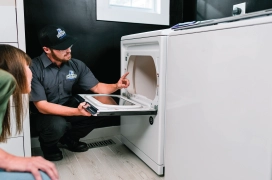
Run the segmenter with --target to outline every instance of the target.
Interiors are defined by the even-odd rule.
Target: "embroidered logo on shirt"
[[[66,36],[66,35],[65,31],[60,29],[59,27],[58,29],[56,29],[58,33],[57,36],[60,40],[61,39]]]
[[[73,70],[69,70],[69,74],[67,76],[66,74],[66,79],[72,80],[77,78],[77,74],[75,74]]]

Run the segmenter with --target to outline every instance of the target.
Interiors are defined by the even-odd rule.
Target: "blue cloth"
[[[35,180],[34,176],[31,173],[27,172],[8,172],[4,171],[6,170],[0,169],[0,179],[3,180]],[[45,180],[50,180],[49,176],[45,173],[41,171],[40,171],[42,179]]]

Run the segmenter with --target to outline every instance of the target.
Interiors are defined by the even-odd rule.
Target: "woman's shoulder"
[[[1,69],[0,70],[0,87],[1,91],[10,91],[13,92],[13,89],[14,91],[16,85],[16,81],[12,75],[6,71],[5,71]],[[5,93],[7,92],[3,92]]]
[[[4,82],[3,83],[9,82],[12,81],[16,82],[15,81],[15,80],[13,76],[8,72],[4,70],[0,69],[0,83]]]

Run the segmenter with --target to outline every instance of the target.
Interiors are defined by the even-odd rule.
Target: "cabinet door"
[[[12,132],[11,137],[23,136],[23,132],[22,132],[19,134],[16,133],[16,120],[15,111],[15,107],[13,106],[11,106],[10,112],[11,126],[11,134]]]
[[[11,154],[18,156],[23,156],[21,157],[25,156],[24,149],[23,137],[18,137],[14,138],[9,138],[7,142],[8,143],[2,143],[0,144],[0,148]]]
[[[15,47],[19,48],[18,43],[4,43],[0,42],[0,44],[8,44]]]
[[[0,30],[0,42],[4,43],[13,42],[17,42],[17,32],[16,19],[16,15],[15,0],[1,0],[0,3],[0,23],[1,21]]]

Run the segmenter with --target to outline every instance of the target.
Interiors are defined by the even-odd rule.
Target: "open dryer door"
[[[115,116],[134,115],[156,115],[157,111],[156,106],[153,107],[147,104],[136,102],[132,100],[120,95],[98,94],[79,94],[75,96],[75,98],[79,103],[84,102],[88,103],[89,107],[85,109],[90,112],[93,116]]]
[[[86,102],[90,105],[86,110],[90,112],[93,116],[119,116],[148,115],[157,115],[158,103],[158,89],[159,85],[158,81],[159,73],[157,73],[156,67],[154,59],[156,59],[155,53],[154,56],[148,55],[132,55],[127,58],[128,62],[126,68],[129,73],[127,77],[130,82],[130,86],[126,89],[122,89],[122,95],[100,94],[79,94],[75,97],[78,102]]]

